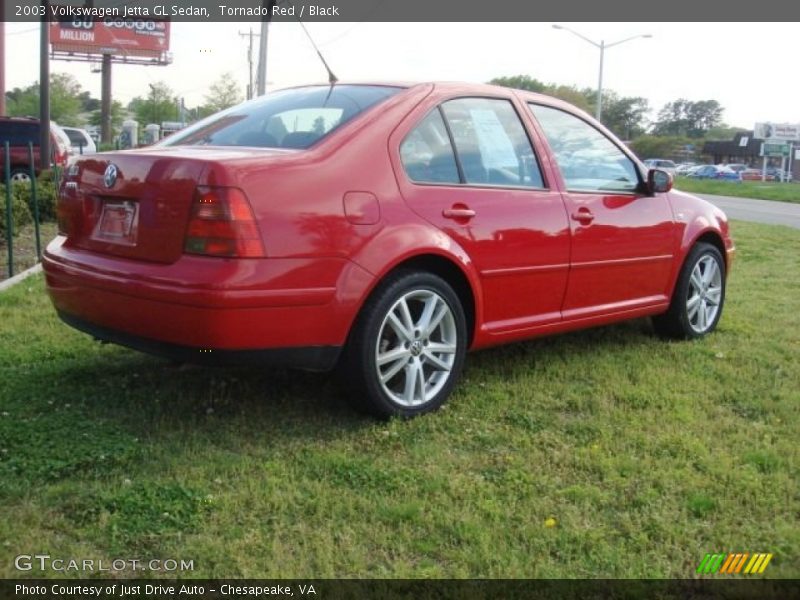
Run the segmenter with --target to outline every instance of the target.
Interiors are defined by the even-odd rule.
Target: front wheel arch
[[[651,317],[656,332],[664,337],[679,339],[694,339],[703,337],[715,329],[722,315],[725,299],[727,280],[727,267],[724,253],[714,244],[698,240],[691,248],[680,268],[668,309],[665,313]],[[713,313],[709,323],[704,320],[700,329],[693,322],[693,310],[696,314],[698,301],[704,312],[708,301],[709,307],[709,314]],[[704,280],[702,269],[708,269],[708,265],[714,268],[705,272],[711,274],[719,272],[717,279],[710,276],[707,285],[695,285],[696,280]],[[712,303],[717,309],[711,310]]]

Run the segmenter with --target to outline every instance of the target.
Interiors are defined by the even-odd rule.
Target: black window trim
[[[638,161],[628,150],[610,138],[585,118],[568,110],[545,103],[526,100],[524,101],[528,106],[535,105],[559,111],[574,117],[579,120],[583,121],[588,126],[594,129],[627,157],[633,164],[639,180],[637,187],[632,191],[598,189],[594,190],[582,189],[571,189],[566,186],[567,183],[562,173],[562,180],[565,184],[565,191],[572,194],[601,194],[608,195],[610,194],[637,197],[647,195],[644,191],[646,183]],[[531,115],[539,127],[542,127],[533,110],[530,110]],[[561,172],[561,167],[557,160],[553,156],[556,168]],[[549,149],[552,151],[549,140],[545,139]]]
[[[467,187],[481,189],[502,189],[534,191],[538,192],[547,191],[554,191],[552,187],[547,185],[546,177],[541,165],[535,145],[526,126],[513,101],[509,98],[485,95],[469,95],[452,97],[441,101],[433,108],[425,113],[423,117],[417,121],[411,129],[400,142],[399,148],[422,121],[435,111],[439,112],[444,124],[455,160],[459,177],[459,182],[417,182],[409,177],[401,158],[400,162],[405,176],[409,183],[416,186],[453,187]],[[463,99],[478,99],[499,100],[508,102],[518,119],[525,135],[529,143],[541,177],[544,185],[540,187],[505,184],[471,183],[466,181],[458,151],[455,145],[450,125],[443,111],[443,105],[448,102]]]

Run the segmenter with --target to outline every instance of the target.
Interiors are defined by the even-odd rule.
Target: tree
[[[124,118],[123,105],[118,101],[112,101],[111,110],[111,118],[112,130],[115,132],[119,131],[122,125]],[[92,112],[89,118],[89,124],[99,127],[101,126],[101,110],[97,109]]]
[[[686,147],[693,144],[696,144],[697,140],[679,136],[664,136],[644,135],[637,138],[631,142],[630,146],[634,153],[642,159],[655,158],[665,158],[676,157],[686,152]]]
[[[603,108],[602,123],[619,137],[626,140],[630,140],[643,134],[645,130],[645,118],[650,109],[648,101],[641,97],[620,97],[614,92],[603,93]]]
[[[10,91],[6,92],[7,108],[7,112],[9,116],[37,116],[39,113],[39,106],[38,83],[25,88],[21,88],[17,87]]]
[[[52,120],[64,125],[75,126],[80,125],[81,100],[82,90],[80,85],[72,75],[61,73],[52,73],[50,83],[50,111]],[[39,102],[39,83],[36,82],[25,88],[16,88],[6,94],[7,100],[7,111],[9,116],[38,116],[40,111]]]
[[[71,75],[63,73],[55,73],[51,75],[50,96],[50,107],[51,119],[59,123],[70,126],[76,126],[80,124],[79,115],[81,111],[81,101],[79,97],[82,91],[81,86],[75,78]]]
[[[733,140],[737,133],[741,133],[745,134],[748,130],[747,128],[729,126],[723,123],[719,126],[710,128],[706,133],[705,138],[707,140],[722,141],[728,141]]]
[[[681,98],[665,105],[659,113],[652,132],[657,135],[681,135],[696,138],[703,137],[707,131],[722,124],[723,107],[715,100],[692,101]]]
[[[323,135],[325,131],[325,121],[324,117],[320,116],[313,121],[312,131],[319,136]]]
[[[206,103],[204,107],[210,114],[220,111],[235,105],[243,100],[239,84],[236,82],[231,73],[227,72],[222,75],[217,81],[210,86],[209,92],[205,97]]]
[[[128,106],[129,111],[133,112],[136,116],[136,120],[142,125],[153,123],[161,124],[164,121],[174,121],[178,120],[178,112],[177,99],[169,86],[164,82],[158,82],[154,84],[150,84],[150,94],[145,97],[136,97],[131,100]]]
[[[592,106],[591,102],[588,98],[587,94],[592,92],[587,89],[580,89],[574,86],[559,85],[554,83],[546,84],[538,80],[527,75],[517,75],[515,76],[505,76],[492,79],[489,83],[491,84],[545,94],[561,99],[574,105],[584,110],[589,110]]]
[[[81,110],[84,112],[92,112],[101,108],[101,102],[99,99],[91,97],[90,91],[84,91],[79,95],[79,99],[81,104]]]
[[[505,76],[492,79],[489,83],[495,85],[517,89],[541,93],[545,91],[548,86],[542,82],[527,75],[517,75],[515,76]]]
[[[587,112],[593,113],[596,99],[595,93],[587,88],[580,89],[575,86],[571,86],[550,84],[544,92],[546,94],[563,100]]]

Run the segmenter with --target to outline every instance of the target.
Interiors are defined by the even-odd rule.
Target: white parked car
[[[687,175],[690,170],[696,167],[701,166],[694,163],[683,163],[676,166],[676,175],[683,176]]]
[[[85,155],[97,153],[97,149],[94,141],[90,135],[89,132],[84,129],[62,126],[62,128],[68,137],[71,145],[71,154],[78,155],[83,154]]]
[[[669,173],[674,176],[676,175],[676,165],[673,161],[664,159],[647,159],[643,161],[645,166],[649,168],[654,168],[665,171]]]

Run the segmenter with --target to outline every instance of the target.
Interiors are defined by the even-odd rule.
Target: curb
[[[0,282],[0,292],[4,291],[27,278],[42,271],[42,267],[41,263],[37,263],[36,265],[10,278]]]

